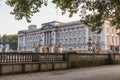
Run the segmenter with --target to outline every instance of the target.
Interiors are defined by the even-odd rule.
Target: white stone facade
[[[98,48],[99,46],[100,52],[106,52],[111,51],[109,50],[116,51],[118,49],[119,43],[119,39],[117,34],[117,30],[113,27],[111,27],[110,23],[107,21],[106,20],[103,26],[102,25],[103,31],[99,34],[95,34],[95,32],[91,32],[89,28],[90,27],[85,26],[85,25],[80,23],[79,21],[75,21],[66,23],[56,22],[58,21],[54,21],[52,22],[44,23],[41,28],[33,27],[32,26],[36,26],[34,25],[30,25],[28,30],[23,30],[18,32],[18,50],[21,50],[30,51],[39,46],[39,45],[48,46],[54,45],[57,46],[62,45],[63,49],[63,51],[71,51],[84,52],[88,52],[89,47],[88,46],[89,39],[90,37],[94,45],[97,52]],[[32,28],[30,28],[31,26]]]

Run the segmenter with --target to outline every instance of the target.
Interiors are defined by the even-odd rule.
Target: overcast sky
[[[1,35],[6,34],[16,34],[19,32],[17,31],[24,30],[28,29],[28,26],[32,24],[38,25],[36,26],[39,28],[40,28],[42,23],[44,23],[52,21],[57,21],[55,20],[62,22],[67,22],[77,20],[79,20],[79,16],[77,15],[75,15],[71,18],[68,17],[68,13],[64,14],[66,15],[61,15],[61,10],[59,9],[55,9],[55,5],[49,2],[48,6],[46,7],[43,6],[40,10],[40,12],[36,13],[31,19],[31,23],[27,23],[25,19],[19,20],[21,21],[15,20],[14,15],[10,15],[10,11],[13,9],[4,3],[5,0],[1,0],[3,1],[0,0],[0,32]],[[47,0],[49,1],[51,0]],[[56,13],[57,11],[57,15]]]

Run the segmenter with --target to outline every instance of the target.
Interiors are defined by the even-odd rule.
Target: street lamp
[[[100,43],[98,42],[96,46],[98,54],[99,53],[100,53],[101,48],[100,47]]]
[[[119,36],[119,42],[118,51],[120,54],[120,32],[116,34]]]
[[[89,38],[88,46],[88,50],[90,53],[94,53],[95,52],[94,47],[94,43],[93,43],[91,38]]]

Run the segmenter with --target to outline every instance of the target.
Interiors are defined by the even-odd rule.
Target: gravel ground
[[[24,74],[12,75],[0,76],[0,80],[120,80],[120,65],[109,65],[107,66],[91,67],[82,68],[76,69],[63,70],[59,71],[54,71],[44,72],[34,73]]]

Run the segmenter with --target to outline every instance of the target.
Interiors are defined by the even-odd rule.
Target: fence
[[[80,67],[93,66],[101,65],[112,64],[119,64],[120,62],[120,54],[102,54],[104,53],[100,54],[94,53],[95,54],[85,53],[0,53],[0,75],[7,74],[23,73],[32,72],[36,72],[52,70],[65,69]]]
[[[65,61],[65,59],[64,54],[60,54],[52,53],[53,54],[47,53],[0,53],[0,63],[16,63],[31,62],[37,62],[35,61],[40,62],[50,62],[61,61]]]

